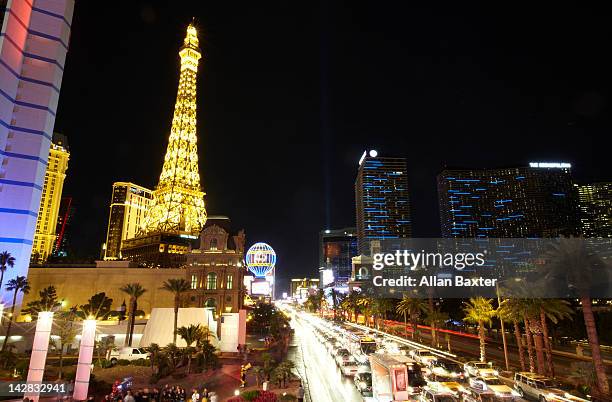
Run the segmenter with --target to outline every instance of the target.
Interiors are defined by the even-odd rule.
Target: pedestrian
[[[132,391],[127,391],[127,393],[125,397],[123,399],[124,402],[135,402],[135,399],[132,394]]]
[[[303,387],[301,381],[300,383],[297,392],[297,401],[299,402],[303,402],[304,400],[305,391]]]
[[[200,398],[200,394],[198,393],[197,389],[194,388],[192,391],[191,400],[193,402],[199,402]]]
[[[209,402],[218,402],[218,398],[216,393],[211,391],[210,396]]]

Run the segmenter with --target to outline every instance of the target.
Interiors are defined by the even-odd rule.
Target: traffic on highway
[[[344,322],[335,322],[298,309],[288,303],[278,306],[291,316],[294,329],[299,327],[301,339],[309,339],[311,348],[304,354],[317,355],[317,365],[304,363],[303,376],[310,389],[312,401],[328,400],[392,402],[399,401],[443,402],[514,402],[527,401],[550,402],[576,402],[587,401],[570,394],[551,379],[528,372],[516,373],[512,378],[504,377],[499,369],[489,362],[473,361],[454,354],[357,324]],[[339,378],[335,378],[331,375],[321,376],[322,366],[335,365]],[[350,391],[346,389],[347,380],[352,382],[354,389]],[[334,397],[335,388],[343,395],[339,398]],[[325,395],[313,395],[325,388]],[[316,385],[307,377],[316,377]],[[318,344],[322,347],[315,347],[311,345]]]

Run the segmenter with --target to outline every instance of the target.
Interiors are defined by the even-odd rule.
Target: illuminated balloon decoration
[[[268,272],[269,272],[274,268],[276,261],[276,254],[272,247],[265,243],[259,242],[250,247],[246,254],[246,264],[249,270],[258,278],[264,278]]]

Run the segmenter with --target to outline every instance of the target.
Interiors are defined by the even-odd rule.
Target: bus
[[[377,343],[375,339],[368,335],[359,334],[348,331],[349,349],[353,355],[357,355],[361,354],[367,356],[377,351],[378,347]]]
[[[425,382],[422,376],[420,366],[407,356],[399,354],[392,355],[386,354],[374,353],[369,356],[372,378],[372,390],[374,399],[379,402],[407,401],[411,395],[418,394]]]

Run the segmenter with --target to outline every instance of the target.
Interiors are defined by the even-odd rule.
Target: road
[[[364,400],[353,384],[352,378],[342,376],[334,361],[324,346],[317,340],[311,326],[299,318],[291,319],[291,325],[295,331],[288,358],[295,362],[297,371],[302,379],[306,383],[309,394],[306,401],[317,402],[359,402]]]

